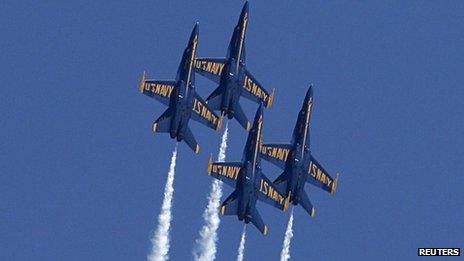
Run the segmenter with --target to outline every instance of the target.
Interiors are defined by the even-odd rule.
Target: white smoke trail
[[[228,122],[226,122],[225,130],[222,137],[221,142],[220,148],[218,156],[218,161],[222,162],[225,161],[226,155],[227,144],[228,136]]]
[[[220,219],[218,213],[218,209],[220,205],[220,200],[222,196],[222,182],[218,180],[214,179],[212,183],[211,190],[208,199],[209,201],[207,206],[203,213],[204,222],[205,222],[200,232],[200,238],[196,240],[196,246],[194,250],[194,259],[200,261],[210,261],[214,260],[217,249],[216,245],[217,241],[217,233],[220,223]],[[218,161],[224,161],[227,146],[228,132],[228,123],[226,123],[225,131],[224,131],[221,142],[218,157]]]
[[[290,216],[286,230],[282,248],[280,259],[280,261],[285,261],[289,260],[290,256],[290,248],[291,240],[293,236],[293,227],[292,229],[293,223],[293,208],[292,208]]]
[[[243,261],[244,257],[245,242],[246,238],[246,225],[244,225],[240,242],[238,250],[237,261]]]
[[[161,211],[158,217],[158,226],[155,233],[151,239],[152,243],[152,248],[150,253],[147,258],[150,261],[163,261],[168,259],[168,252],[170,247],[169,236],[170,228],[172,217],[171,210],[174,190],[173,186],[175,170],[177,153],[177,142],[172,155],[171,161],[164,193],[164,198],[162,204]]]

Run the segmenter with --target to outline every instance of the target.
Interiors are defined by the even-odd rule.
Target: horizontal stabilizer
[[[313,206],[306,193],[303,191],[299,197],[299,204],[305,209],[308,214],[312,217],[315,215],[315,209]]]
[[[252,213],[251,214],[251,221],[255,226],[263,235],[267,235],[268,233],[268,228],[264,223],[259,213],[255,207]]]
[[[235,107],[234,116],[234,117],[245,130],[249,131],[251,128],[251,124],[248,120],[240,104],[237,102]]]
[[[218,86],[208,97],[206,100],[207,103],[210,108],[215,111],[221,110],[223,95],[224,89],[222,86]]]
[[[286,194],[287,190],[287,188],[289,177],[288,173],[284,171],[277,179],[273,182],[277,189],[278,190],[283,194]]]
[[[183,139],[186,143],[194,152],[198,154],[200,151],[200,147],[193,135],[193,134],[190,128],[188,127],[187,127],[184,138]]]
[[[238,211],[238,192],[235,190],[221,205],[219,210],[222,215],[237,215]]]
[[[170,129],[172,117],[172,110],[169,108],[153,123],[152,128],[153,132],[156,133],[166,133],[170,132]]]

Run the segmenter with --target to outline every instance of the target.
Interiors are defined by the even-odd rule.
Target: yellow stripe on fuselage
[[[303,140],[302,149],[302,158],[304,155],[304,151],[307,135],[307,131],[309,124],[309,119],[311,112],[312,102],[312,98],[310,98],[310,100],[308,102],[307,113],[305,121],[305,128]]]
[[[253,172],[252,170],[253,177],[252,177],[254,180],[256,165],[256,160],[259,146],[261,137],[262,118],[262,114],[261,114],[259,119],[258,120],[257,137],[254,152],[253,167]]]
[[[244,35],[246,30],[248,19],[248,13],[245,13],[244,19],[243,20],[243,24],[241,34],[239,49],[239,52],[237,58],[236,72],[238,72],[238,70],[240,62],[243,45],[244,39]]]
[[[187,77],[186,87],[186,91],[185,95],[187,99],[188,96],[188,92],[190,81],[191,76],[192,68],[194,62],[196,51],[196,50],[198,39],[197,40],[198,36],[196,34],[195,37],[193,41],[193,45],[192,52],[189,64],[188,79]]]

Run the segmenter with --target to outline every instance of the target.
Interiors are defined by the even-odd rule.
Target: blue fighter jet
[[[239,102],[240,95],[258,103],[263,102],[268,108],[273,104],[274,90],[270,93],[264,89],[262,85],[257,81],[247,69],[245,63],[245,35],[249,19],[248,6],[247,1],[242,10],[239,21],[234,30],[227,52],[226,58],[197,58],[195,62],[195,71],[205,77],[213,81],[219,85],[206,100],[211,108],[217,111],[221,111],[222,116],[226,115],[230,119],[235,118],[247,131],[251,126]]]
[[[195,90],[195,76],[193,69],[198,42],[198,22],[192,31],[187,48],[184,51],[183,56],[178,69],[175,81],[167,80],[151,80],[146,78],[144,72],[140,85],[140,91],[144,94],[151,97],[168,106],[168,108],[152,125],[153,132],[170,133],[171,138],[176,138],[178,142],[184,140],[195,153],[199,153],[200,147],[195,139],[191,130],[188,125],[190,118],[195,120],[213,129],[218,130],[221,128],[222,118],[215,114],[198,94]]]
[[[306,210],[310,216],[314,216],[315,210],[307,195],[304,190],[305,183],[309,183],[333,194],[337,191],[338,173],[336,179],[333,179],[311,154],[309,129],[313,104],[313,92],[311,86],[308,90],[302,107],[299,113],[297,121],[294,130],[292,140],[290,144],[263,144],[260,151],[262,158],[274,164],[285,171],[273,182],[280,191],[285,191],[287,196],[294,205],[300,204]]]
[[[211,157],[208,166],[208,174],[224,182],[235,189],[231,195],[223,202],[220,208],[221,215],[237,215],[239,220],[247,223],[251,222],[265,235],[269,232],[256,208],[256,202],[258,199],[277,208],[285,211],[288,207],[289,202],[282,192],[278,191],[275,185],[262,173],[261,168],[259,149],[261,145],[263,118],[263,112],[262,105],[260,105],[255,117],[253,126],[249,133],[241,162],[211,162]]]

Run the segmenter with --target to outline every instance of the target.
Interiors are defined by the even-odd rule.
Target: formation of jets
[[[199,34],[198,23],[195,24],[180,63],[175,80],[160,80],[148,79],[144,72],[139,88],[142,93],[159,101],[169,107],[153,124],[152,129],[154,133],[169,133],[172,138],[186,143],[195,153],[199,153],[200,147],[188,125],[190,118],[214,130],[221,130],[223,116],[236,119],[241,126],[249,132],[241,161],[233,162],[212,162],[211,157],[208,163],[208,174],[235,189],[224,201],[218,211],[224,215],[236,215],[240,221],[253,224],[264,236],[269,232],[256,207],[257,199],[283,211],[287,210],[290,203],[302,206],[310,216],[314,216],[315,209],[304,189],[306,182],[333,194],[336,192],[338,177],[334,178],[321,166],[311,154],[310,145],[310,125],[313,103],[313,89],[311,85],[307,92],[294,129],[290,144],[263,143],[263,107],[271,108],[274,97],[274,91],[268,92],[245,67],[245,36],[249,20],[248,1],[242,8],[239,20],[234,29],[225,58],[201,58],[196,56]],[[195,72],[215,82],[218,86],[204,101],[195,90]],[[284,171],[272,183],[261,170],[261,159],[267,160]],[[249,122],[239,102],[241,96],[259,104],[253,123]],[[220,116],[214,112],[220,110]]]

